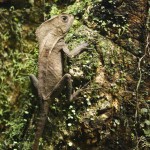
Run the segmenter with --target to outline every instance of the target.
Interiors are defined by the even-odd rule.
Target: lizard
[[[86,43],[82,43],[74,49],[70,51],[67,45],[64,40],[64,38],[67,33],[72,25],[74,20],[74,16],[70,14],[65,14],[65,13],[53,17],[50,19],[44,22],[38,27],[36,31],[36,35],[39,45],[38,66],[38,78],[37,78],[32,74],[30,75],[30,79],[37,91],[40,102],[40,110],[41,108],[39,119],[37,125],[34,142],[33,145],[33,150],[37,150],[39,146],[39,140],[42,136],[42,135],[47,118],[47,117],[49,110],[49,106],[52,99],[56,97],[58,93],[60,93],[63,88],[63,87],[65,83],[69,87],[67,92],[69,101],[70,100],[74,98],[71,96],[72,92],[72,82],[71,75],[67,73],[67,74],[63,75],[63,68],[62,61],[63,63],[62,57],[62,53],[64,53],[69,57],[73,57],[81,53],[85,49],[87,48],[88,44]]]

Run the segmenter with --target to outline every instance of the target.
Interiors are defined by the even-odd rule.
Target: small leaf
[[[143,114],[148,112],[148,109],[146,108],[142,108],[141,111],[142,115]]]
[[[150,126],[150,120],[145,120],[145,124],[149,126]]]

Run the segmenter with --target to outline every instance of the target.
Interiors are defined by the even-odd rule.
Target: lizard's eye
[[[66,23],[68,21],[68,17],[66,16],[62,16],[61,19],[62,17],[62,21]]]

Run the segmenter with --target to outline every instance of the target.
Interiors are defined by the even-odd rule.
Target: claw
[[[70,101],[76,100],[76,99],[81,92],[89,85],[90,81],[88,82],[81,88],[80,88],[71,95]]]

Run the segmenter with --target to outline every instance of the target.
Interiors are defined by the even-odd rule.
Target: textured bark
[[[125,6],[124,8],[121,4],[118,8],[117,8],[115,13],[117,13],[123,15],[126,13],[127,14],[127,18],[129,26],[128,28],[128,32],[125,33],[124,36],[117,40],[112,39],[116,42],[116,43],[128,50],[136,54],[144,53],[144,49],[146,37],[146,21],[148,14],[148,0],[137,0],[129,1],[131,0],[126,0],[125,2],[124,0]],[[128,38],[131,38],[132,40],[133,41],[128,41]]]
[[[120,46],[129,51],[135,55],[138,56],[144,53],[144,48],[145,42],[146,36],[145,38],[146,32],[146,21],[148,14],[148,0],[132,0],[134,1],[126,0],[117,0],[119,1],[115,1],[115,5],[108,3],[108,1],[96,2],[97,5],[92,8],[93,14],[92,12],[94,18],[95,17],[100,18],[105,21],[110,20],[113,24],[109,24],[106,28],[108,28],[107,32],[106,30],[99,29],[101,25],[97,23],[94,28],[96,29],[102,34],[106,36],[112,40]],[[117,36],[115,35],[118,35],[118,27],[112,25],[117,24],[121,26],[120,30],[123,26],[127,26],[125,27],[126,29],[120,34],[122,35]],[[104,6],[107,12],[102,12],[101,9],[102,6]],[[119,21],[123,20],[122,21],[122,22]],[[110,14],[108,13],[111,12]]]

